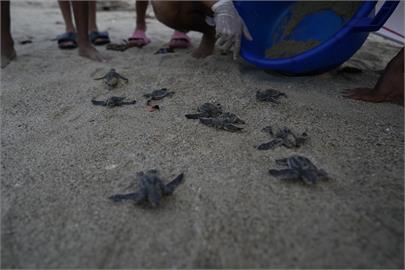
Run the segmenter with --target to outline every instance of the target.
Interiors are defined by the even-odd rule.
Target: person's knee
[[[190,30],[185,24],[183,19],[184,15],[182,12],[183,10],[181,6],[183,5],[182,3],[166,1],[152,1],[154,12],[157,19],[164,24],[174,29],[181,31],[186,31]]]

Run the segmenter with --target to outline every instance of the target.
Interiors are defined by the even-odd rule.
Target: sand
[[[265,54],[267,58],[280,58],[293,56],[297,54],[302,53],[319,45],[320,41],[318,40],[299,41],[291,40],[283,40],[270,48],[266,50],[266,54]]]
[[[269,58],[275,58],[290,57],[306,51],[319,45],[320,41],[311,39],[311,40],[304,41],[292,40],[289,36],[305,17],[316,12],[327,10],[333,11],[336,15],[341,17],[344,22],[348,21],[354,15],[361,3],[360,1],[314,1],[312,2],[298,2],[291,6],[291,17],[286,21],[281,37],[278,38],[281,40],[271,47],[267,49],[265,55]]]
[[[398,46],[372,35],[362,49],[346,64],[362,68],[364,73],[339,75],[333,72],[319,76],[289,77],[267,73],[242,62],[234,62],[231,56],[218,53],[203,60],[192,59],[189,49],[166,55],[152,55],[156,50],[168,40],[172,32],[152,18],[148,20],[148,31],[153,43],[142,49],[132,48],[124,52],[99,51],[112,58],[108,64],[95,63],[77,56],[77,51],[61,51],[51,39],[63,31],[59,11],[53,7],[14,1],[12,5],[12,29],[16,42],[33,36],[33,44],[17,45],[18,59],[1,72],[1,268],[124,268],[237,267],[386,268],[404,268],[403,221],[404,128],[403,107],[392,104],[372,104],[341,98],[340,90],[348,88],[375,85],[378,73],[399,50]],[[106,198],[117,192],[130,191],[131,173],[152,168],[159,169],[167,180],[184,171],[185,182],[172,197],[165,198],[160,208],[153,210],[128,203],[114,204]],[[301,153],[329,173],[333,180],[310,187],[299,184],[282,182],[268,175],[268,169],[276,167],[275,159]],[[194,112],[199,103],[220,102],[225,109],[235,113],[248,123],[241,134],[215,130],[185,118],[184,114]],[[270,137],[259,130],[268,125],[287,126],[297,132],[307,132],[311,138],[308,144],[296,150],[281,148],[271,151],[258,151],[253,146],[267,141]],[[134,11],[99,12],[100,30],[108,29],[115,42],[125,38],[133,31]],[[159,102],[161,110],[153,113],[146,111],[143,94],[162,86],[176,92],[174,96]],[[111,94],[138,99],[137,105],[111,109],[93,106],[90,101],[93,97],[101,98]],[[129,79],[129,83],[111,92],[100,82],[92,79],[112,67]],[[274,88],[286,93],[289,97],[277,105],[255,102],[256,89]],[[193,45],[198,45],[199,35],[192,33]]]

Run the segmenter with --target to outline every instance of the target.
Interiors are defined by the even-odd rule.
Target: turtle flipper
[[[107,105],[105,101],[100,101],[94,100],[92,99],[91,101],[93,105],[100,106],[106,106]]]
[[[108,76],[106,75],[103,76],[98,78],[93,79],[95,80],[99,80],[104,79]]]
[[[302,180],[307,184],[311,185],[314,184],[319,181],[324,181],[330,179],[324,170],[304,170],[303,172],[302,170],[301,176]]]
[[[136,100],[132,100],[134,101],[123,102],[120,104],[125,105],[129,105],[136,104]]]
[[[269,172],[272,176],[279,178],[283,180],[296,180],[300,179],[300,175],[296,170],[288,169],[278,170],[270,169]]]
[[[179,175],[170,182],[162,187],[163,195],[171,195],[178,186],[184,182],[184,174],[182,173]]]
[[[117,194],[109,197],[109,199],[115,202],[118,202],[126,200],[134,200],[136,204],[137,203],[142,202],[145,198],[145,197],[144,193],[138,192],[134,192],[136,193],[122,194]]]
[[[200,119],[198,118],[202,117],[202,114],[198,113],[196,114],[187,114],[184,116],[188,119]]]
[[[243,130],[243,128],[235,126],[235,125],[229,123],[225,123],[223,127],[224,130],[232,132],[238,132]]]
[[[279,139],[274,139],[270,141],[271,142],[261,144],[257,146],[257,149],[260,150],[268,150],[273,149],[282,144],[283,142],[283,140]]]
[[[117,76],[122,79],[127,83],[128,83],[128,79],[117,73],[116,74]]]

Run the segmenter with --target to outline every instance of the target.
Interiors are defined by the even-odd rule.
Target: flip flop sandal
[[[73,49],[77,48],[76,35],[74,32],[67,32],[57,36],[58,47],[61,49]]]
[[[175,31],[172,36],[170,41],[168,45],[170,47],[168,48],[177,49],[185,49],[191,47],[191,41],[189,37],[184,33],[176,31]]]
[[[142,47],[150,43],[152,41],[146,36],[145,31],[139,30],[135,30],[132,35],[128,40],[131,45],[138,47]]]
[[[92,43],[93,44],[97,46],[100,45],[104,45],[110,43],[110,40],[108,32],[106,31],[101,32],[97,31],[94,31],[90,33],[90,36],[89,36]]]

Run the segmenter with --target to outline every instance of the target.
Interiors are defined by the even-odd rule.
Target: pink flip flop
[[[175,31],[172,36],[170,41],[168,45],[170,47],[168,48],[177,49],[185,49],[191,47],[191,41],[189,37],[188,37],[186,33]]]
[[[130,38],[128,38],[129,43],[137,47],[142,47],[150,43],[152,41],[146,36],[145,31],[141,30],[135,30]]]

